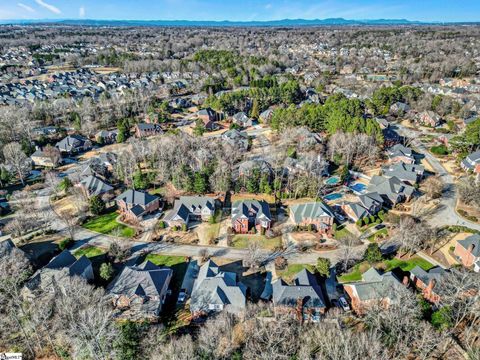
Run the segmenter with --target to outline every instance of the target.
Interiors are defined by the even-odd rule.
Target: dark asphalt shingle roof
[[[476,257],[480,257],[480,234],[475,234],[470,236],[463,240],[459,240],[458,242],[463,248],[468,249],[472,244],[473,246],[472,255]]]
[[[131,189],[128,189],[123,193],[116,198],[117,201],[122,200],[126,203],[128,204],[135,205],[140,205],[144,207],[154,201],[158,199],[158,197],[143,191],[139,191]]]

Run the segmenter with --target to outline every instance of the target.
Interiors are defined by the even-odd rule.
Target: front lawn
[[[119,215],[115,212],[114,212],[101,215],[91,219],[82,225],[85,228],[89,230],[104,234],[111,234],[117,231],[117,229],[120,230],[119,236],[124,237],[131,237],[135,235],[135,230],[123,224],[117,223],[116,219]]]
[[[285,270],[277,270],[277,275],[287,282],[290,282],[297,273],[306,268],[308,270],[313,273],[315,269],[315,265],[303,264],[289,264]]]
[[[93,246],[84,246],[84,247],[77,249],[79,250],[74,251],[73,255],[78,258],[85,256],[88,258],[96,257],[105,253],[105,251],[97,247]]]
[[[147,260],[153,263],[158,266],[166,266],[170,267],[183,263],[187,262],[186,261],[184,256],[174,256],[164,255],[151,253],[146,256],[145,260]]]
[[[281,247],[282,245],[281,237],[268,238],[263,235],[234,235],[232,241],[231,246],[240,249],[244,249],[248,247],[249,242],[258,241],[260,246],[262,249],[271,250]]]
[[[415,256],[407,260],[403,260],[396,258],[385,260],[374,265],[377,269],[381,269],[385,272],[387,272],[397,268],[399,268],[403,271],[408,271],[412,270],[415,266],[419,266],[423,269],[427,271],[435,266],[422,258]],[[371,266],[366,260],[357,264],[347,273],[339,277],[338,276],[338,281],[344,283],[354,282],[362,280],[362,274],[370,268]]]
[[[337,240],[341,240],[341,239],[346,237],[352,234],[351,233],[344,225],[338,227],[334,234],[334,238]]]
[[[388,234],[388,230],[387,228],[383,228],[381,229],[375,233],[369,236],[368,239],[371,242],[376,242],[378,236],[379,237],[386,237]]]
[[[407,260],[402,260],[395,258],[388,260],[386,260],[382,263],[385,264],[385,271],[390,271],[396,268],[400,268],[404,271],[408,271],[412,270],[415,266],[419,266],[426,271],[427,271],[435,266],[422,258],[418,257],[413,257]]]
[[[370,266],[368,262],[364,261],[355,265],[351,270],[350,272],[339,277],[338,276],[338,281],[344,283],[354,282],[359,281],[362,279],[362,274],[370,268]]]

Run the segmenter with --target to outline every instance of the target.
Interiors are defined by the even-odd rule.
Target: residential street
[[[394,126],[399,134],[411,140],[411,146],[419,153],[425,156],[426,159],[445,183],[445,189],[438,208],[431,216],[428,220],[431,225],[438,227],[448,225],[457,225],[466,226],[476,230],[480,230],[480,225],[469,221],[463,218],[456,213],[455,208],[458,196],[457,189],[453,178],[445,169],[437,158],[430,154],[423,144],[418,140],[419,132],[405,127],[399,124],[394,125]]]

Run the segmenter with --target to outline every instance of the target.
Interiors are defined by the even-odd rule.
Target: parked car
[[[342,297],[344,296],[340,297],[338,301],[341,306],[341,308],[345,311],[350,311],[350,307],[348,303],[344,297]]]
[[[186,291],[185,289],[181,289],[178,296],[177,300],[177,304],[182,304],[186,301],[186,297],[187,297]]]

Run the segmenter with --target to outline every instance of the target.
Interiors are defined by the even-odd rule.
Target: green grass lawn
[[[107,214],[101,215],[91,219],[82,225],[85,228],[97,232],[104,234],[112,234],[116,229],[120,229],[120,236],[125,237],[131,237],[135,235],[135,230],[123,224],[118,223],[115,219],[119,216],[116,212],[112,212]]]
[[[97,247],[93,246],[86,246],[84,247],[77,249],[79,250],[74,251],[73,255],[78,258],[85,256],[88,258],[96,257],[105,253],[105,251]]]
[[[415,266],[419,266],[423,269],[427,271],[435,266],[422,258],[418,257],[413,257],[407,260],[402,260],[395,258],[389,260],[385,260],[383,263],[385,264],[385,271],[389,271],[394,269],[398,267],[404,271],[408,271],[412,270]]]
[[[240,249],[244,249],[248,247],[248,243],[252,241],[258,241],[261,248],[263,249],[272,250],[282,245],[281,237],[268,238],[262,235],[234,235],[231,246]]]
[[[351,232],[348,231],[345,227],[346,226],[339,226],[335,232],[334,237],[337,240],[339,240],[349,235],[351,235]]]
[[[350,272],[339,277],[338,276],[338,281],[344,283],[359,281],[362,279],[362,274],[370,268],[370,265],[365,261],[355,265]]]
[[[304,264],[289,264],[285,270],[277,270],[277,275],[278,275],[283,279],[288,282],[290,282],[296,274],[305,268],[311,272],[313,273],[315,268],[315,266],[314,265]]]
[[[399,268],[404,271],[408,271],[412,270],[415,266],[419,266],[423,269],[427,271],[435,266],[420,257],[413,257],[407,260],[402,260],[395,258],[391,259],[375,264],[376,269],[383,269],[384,273],[390,271],[396,268]],[[357,264],[352,268],[350,272],[339,277],[338,276],[338,281],[344,283],[352,282],[361,281],[362,277],[362,274],[370,268],[370,264],[368,262],[364,261]]]
[[[178,264],[185,263],[186,261],[184,256],[173,256],[157,254],[156,254],[151,253],[146,256],[145,260],[147,260],[153,263],[158,266],[166,266],[171,267]]]

